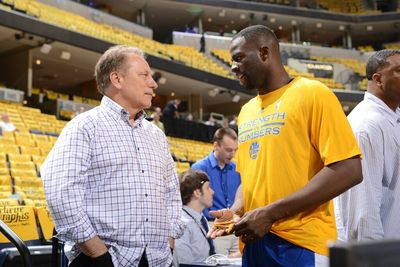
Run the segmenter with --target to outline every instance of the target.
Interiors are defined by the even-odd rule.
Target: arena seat
[[[26,170],[30,170],[35,169],[34,163],[31,161],[19,162],[21,161],[14,161],[10,160],[10,168],[13,169]]]
[[[31,156],[29,155],[24,155],[17,153],[9,153],[8,156],[9,161],[22,162],[31,161]]]
[[[40,156],[41,155],[41,151],[40,148],[36,147],[28,146],[20,146],[21,152],[21,154],[34,155]]]
[[[8,206],[4,207],[0,207],[1,219],[24,241],[39,240],[39,235],[37,229],[34,208],[27,206],[14,206],[10,207]],[[0,244],[7,244],[10,242],[6,239],[4,235],[0,234]]]
[[[11,175],[11,176],[20,177],[28,177],[37,176],[37,174],[35,170],[26,170],[14,169],[10,169]]]
[[[5,4],[13,5],[15,9],[23,11],[28,15],[33,16],[42,21],[54,24],[58,26],[90,36],[108,41],[112,43],[127,44],[137,46],[142,49],[147,53],[155,56],[171,60],[171,59],[179,61],[188,66],[229,78],[233,78],[230,71],[219,65],[210,58],[194,49],[194,47],[165,44],[137,35],[114,26],[94,22],[81,16],[72,13],[34,0],[27,1],[22,4],[17,1],[9,1]],[[43,90],[48,99],[56,100],[57,98],[64,99],[69,99],[67,95],[60,94],[50,90]],[[23,9],[16,8],[16,5],[21,8]]]

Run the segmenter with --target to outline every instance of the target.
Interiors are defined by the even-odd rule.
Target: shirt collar
[[[388,107],[386,103],[379,98],[372,94],[368,92],[366,92],[364,96],[364,100],[369,101],[370,101],[376,104],[386,113],[387,113],[389,121],[394,125],[395,125],[398,123],[400,123],[400,108],[397,108],[395,112],[390,108]]]
[[[128,121],[129,124],[128,118],[129,120],[129,112],[128,112],[122,107],[117,103],[110,98],[104,95],[101,102],[101,106],[105,107],[106,109],[115,119],[122,118],[127,121]],[[135,124],[137,123],[140,127],[142,124],[142,122],[146,117],[147,116],[144,110],[141,110],[136,116],[135,120]]]
[[[203,217],[202,213],[200,213],[185,205],[184,204],[183,209],[186,211],[195,219],[198,221],[201,221],[202,215]]]
[[[217,166],[219,169],[218,163],[216,159],[214,154],[214,150],[212,150],[209,156],[210,163],[212,168],[216,168]],[[232,163],[231,161],[230,163],[225,165],[224,168],[231,170],[233,168]]]

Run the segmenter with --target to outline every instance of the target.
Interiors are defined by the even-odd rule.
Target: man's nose
[[[150,83],[149,87],[153,89],[154,90],[158,88],[158,85],[152,77]]]
[[[239,68],[237,64],[238,63],[233,62],[231,66],[231,71],[236,74],[237,73],[239,72]]]

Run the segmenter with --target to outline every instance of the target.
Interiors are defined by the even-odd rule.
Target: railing
[[[29,250],[25,243],[5,224],[1,219],[0,222],[0,232],[8,239],[13,243],[18,250],[21,256],[22,260],[23,263],[25,267],[30,267],[34,266],[32,264],[31,255]]]

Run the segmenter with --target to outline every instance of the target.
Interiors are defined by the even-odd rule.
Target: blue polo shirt
[[[208,156],[197,162],[192,165],[191,168],[201,170],[207,173],[210,179],[210,186],[214,192],[213,201],[213,206],[204,210],[203,213],[207,219],[214,219],[214,217],[210,216],[209,213],[210,210],[217,210],[225,208],[230,208],[234,202],[236,191],[241,183],[240,174],[236,170],[236,164],[232,162],[224,166],[223,170],[218,166],[217,161],[214,155],[214,150]]]

